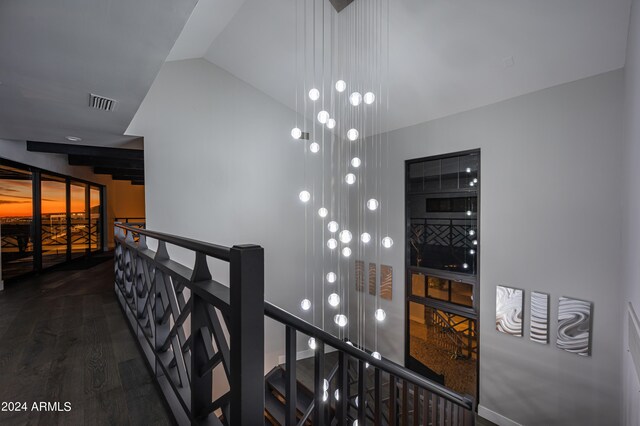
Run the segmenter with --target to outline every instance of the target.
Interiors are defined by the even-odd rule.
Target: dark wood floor
[[[10,285],[0,295],[0,402],[27,402],[27,412],[0,411],[0,425],[167,425],[172,423],[123,317],[113,290],[113,263],[108,261],[89,269],[52,272]],[[71,403],[71,411],[32,411],[33,402]]]

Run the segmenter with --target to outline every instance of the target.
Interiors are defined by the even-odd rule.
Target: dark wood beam
[[[27,141],[27,150],[33,152],[54,153],[81,156],[97,157],[102,158],[119,159],[144,160],[144,150],[127,149],[81,145],[53,143],[29,141]]]
[[[144,175],[113,175],[111,176],[113,180],[144,180]]]
[[[132,180],[131,183],[133,185],[144,185],[144,180]]]
[[[130,169],[119,167],[94,167],[93,170],[95,174],[121,175],[126,175],[137,176],[144,177],[144,170],[136,169]]]
[[[118,168],[140,170],[144,170],[144,160],[122,160],[111,158],[106,158],[89,156],[69,155],[68,158],[69,165],[88,166],[97,167]]]

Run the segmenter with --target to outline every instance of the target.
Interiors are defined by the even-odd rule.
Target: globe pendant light
[[[347,325],[348,321],[346,316],[342,314],[337,314],[334,318],[334,322],[340,327],[344,327]]]
[[[364,95],[363,99],[365,103],[366,104],[370,105],[371,104],[375,101],[375,96],[372,92],[368,92]]]
[[[339,228],[339,224],[335,221],[330,221],[327,226],[328,230],[332,233],[333,233],[337,232]]]
[[[291,136],[295,139],[300,139],[302,135],[302,130],[296,127],[291,130]]]
[[[317,118],[320,123],[323,124],[327,123],[327,122],[330,117],[329,113],[326,111],[323,110],[318,113]]]
[[[361,162],[360,158],[356,157],[354,157],[351,161],[351,165],[355,168],[356,168],[360,167],[361,163]]]
[[[328,300],[329,305],[333,307],[337,307],[340,303],[340,298],[338,294],[334,293],[333,293],[329,295]]]
[[[328,214],[328,210],[326,208],[322,207],[318,210],[318,214],[321,218],[325,218]]]
[[[348,173],[345,177],[345,182],[350,185],[352,185],[356,182],[356,178],[355,174],[351,173]]]
[[[358,139],[359,133],[357,129],[353,128],[347,131],[347,137],[350,141],[354,141]]]
[[[374,211],[378,208],[379,204],[379,203],[375,198],[374,200],[373,198],[368,200],[366,205],[369,210]]]
[[[342,243],[348,244],[352,239],[352,234],[351,232],[347,230],[344,230],[339,233],[339,238]]]
[[[327,247],[331,250],[333,250],[337,248],[338,244],[337,240],[333,239],[335,238],[330,238],[327,242]]]
[[[383,247],[388,248],[390,248],[393,244],[393,240],[389,237],[387,236],[383,238],[381,244],[382,242]]]
[[[339,92],[341,93],[345,91],[346,89],[346,82],[342,80],[338,80],[335,84],[335,89]]]
[[[386,317],[386,313],[382,308],[381,310],[380,308],[375,311],[375,317],[377,321],[382,322]]]
[[[358,92],[353,92],[349,97],[349,102],[354,106],[359,106],[362,101],[362,95]]]
[[[305,298],[305,299],[302,300],[300,305],[301,305],[302,310],[307,311],[311,308],[311,302],[310,300]]]
[[[314,88],[313,88],[309,91],[308,95],[311,100],[314,101],[318,100],[320,96],[320,93],[318,89]]]
[[[330,272],[326,274],[326,278],[327,282],[331,283],[335,283],[337,279],[337,275],[334,272]]]
[[[307,203],[310,199],[311,198],[311,194],[308,191],[304,190],[299,193],[299,198],[303,203]]]

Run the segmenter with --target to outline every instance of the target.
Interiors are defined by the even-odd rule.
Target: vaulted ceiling
[[[398,128],[449,115],[556,85],[624,67],[630,0],[390,0],[390,129]],[[289,65],[294,63],[294,0],[200,0],[167,60],[203,57],[290,107],[294,107],[293,67]]]
[[[0,4],[0,139],[34,140],[53,142],[68,142],[65,138],[70,135],[82,138],[82,144],[120,146],[136,138],[122,136],[194,8],[197,0],[30,0],[2,0]],[[117,100],[115,111],[103,111],[89,107],[90,92]]]

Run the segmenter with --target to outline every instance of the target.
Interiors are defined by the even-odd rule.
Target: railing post
[[[264,251],[262,247],[254,245],[233,246],[230,251],[230,351],[231,355],[230,384],[231,417],[229,424],[245,426],[264,424]]]

